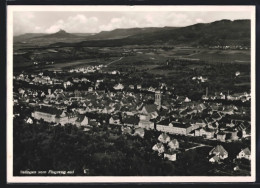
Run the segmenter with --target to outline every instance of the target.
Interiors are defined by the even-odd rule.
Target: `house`
[[[43,106],[41,107],[37,109],[36,108],[34,112],[32,112],[32,117],[33,117],[38,120],[42,119],[46,122],[59,123],[62,125],[66,125],[64,124],[68,123],[68,117],[66,112],[62,110],[59,110],[55,108],[46,106]]]
[[[33,124],[33,120],[29,117],[26,121],[26,123],[31,124]]]
[[[88,125],[92,127],[96,127],[101,125],[100,122],[99,122],[95,119],[90,119]]]
[[[111,116],[111,118],[109,120],[109,124],[111,124],[120,125],[121,123],[120,118],[117,116]]]
[[[158,138],[159,141],[163,143],[167,143],[170,142],[170,137],[165,133],[161,133]]]
[[[215,121],[218,121],[222,119],[222,115],[221,117],[220,113],[216,112],[213,112],[212,116],[211,114],[211,118]]]
[[[209,155],[213,155],[213,154],[217,156],[221,159],[224,159],[228,157],[228,152],[224,149],[222,145],[217,145],[216,147],[212,149],[209,153]]]
[[[227,127],[231,127],[231,128],[235,126],[234,120],[229,120],[226,124]]]
[[[214,163],[218,163],[220,161],[220,157],[216,155],[215,155],[209,159],[209,162]]]
[[[120,84],[115,85],[113,88],[116,90],[120,90],[124,89],[124,86],[123,85],[119,83]]]
[[[128,116],[126,117],[122,120],[124,124],[125,125],[129,126],[133,126],[138,125],[140,120],[139,121],[139,117],[135,116]]]
[[[238,131],[233,129],[234,130],[226,130],[228,129],[224,130],[224,131],[226,134],[226,138],[230,140],[238,140],[238,133],[237,135]]]
[[[177,139],[173,139],[175,140],[171,140],[168,144],[169,148],[173,149],[174,150],[179,149],[179,143]]]
[[[213,118],[207,117],[206,116],[205,121],[207,124],[211,124],[215,122],[215,120],[211,119]]]
[[[149,104],[151,105],[146,105],[141,108],[143,109],[139,112],[140,114],[140,120],[138,125],[142,128],[149,129],[154,129],[154,122],[150,121],[153,117],[154,120],[158,115],[157,110],[157,106],[154,104]]]
[[[226,136],[227,135],[223,132],[219,132],[218,134],[217,132],[217,140],[222,141],[220,142],[225,142]]]
[[[144,115],[140,115],[140,120],[138,124],[139,127],[149,130],[150,129],[154,129],[154,122],[150,121],[150,117],[149,119],[148,116]]]
[[[79,115],[75,122],[76,125],[79,126],[87,126],[89,123],[89,118],[83,115]]]
[[[109,114],[111,114],[114,110],[114,108],[109,106],[106,106],[102,111],[102,113]]]
[[[22,96],[25,92],[25,90],[20,88],[18,90],[19,94],[22,94]]]
[[[88,87],[88,92],[93,92],[93,87]]]
[[[143,128],[139,128],[135,129],[135,131],[134,135],[137,135],[141,137],[142,138],[144,138],[145,132]]]
[[[55,89],[54,93],[57,94],[63,93],[63,89]]]
[[[169,124],[171,123],[172,119],[170,118],[166,118],[168,119],[165,119],[161,121],[156,124],[156,130],[164,132],[170,132],[166,130],[169,129]]]
[[[164,143],[159,143],[155,144],[152,148],[152,150],[157,151],[158,151],[159,154],[158,155],[162,154],[165,150],[165,148],[163,144]]]
[[[129,85],[130,90],[131,89],[134,89],[134,85]]]
[[[147,105],[143,106],[143,107],[140,113],[143,114],[149,115],[154,114],[158,116],[157,111],[157,105],[153,104],[151,104]]]
[[[187,96],[184,100],[184,102],[190,102],[191,101]]]
[[[123,127],[121,127],[122,133],[123,134],[132,134],[132,128],[128,127],[121,126]]]
[[[204,106],[206,105],[202,103],[198,105],[197,104],[196,108],[199,113],[200,113],[208,107]]]
[[[246,148],[241,150],[237,156],[238,159],[244,158],[250,160],[251,160],[251,152],[248,147]]]
[[[176,151],[175,150],[170,148],[170,149],[165,152],[164,154],[164,158],[166,158],[171,161],[176,161]]]
[[[187,123],[186,124],[175,122],[174,122],[169,125],[171,128],[170,133],[184,135],[188,135],[193,129],[192,125]]]
[[[203,128],[202,128],[195,130],[195,136],[202,136],[208,139],[210,139],[214,138],[215,129],[214,131],[214,129],[210,129],[210,128],[205,127]]]
[[[194,123],[199,127],[205,127],[206,125],[205,121],[201,119],[198,120]]]
[[[214,123],[208,124],[208,128],[217,130],[219,126],[219,123],[217,122],[212,122]]]

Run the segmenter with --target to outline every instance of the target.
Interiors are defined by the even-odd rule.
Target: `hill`
[[[47,38],[78,38],[79,36],[71,34],[72,33],[67,33],[66,31],[61,29],[60,31],[59,29],[59,31],[55,33],[42,36],[36,38],[42,38],[40,37]]]
[[[41,37],[48,34],[44,33],[25,33],[27,34],[17,35],[19,36],[14,36],[14,40],[15,44],[17,42],[25,42],[25,41],[30,39],[33,38],[37,37]]]
[[[87,40],[97,40],[114,39],[120,39],[128,37],[135,35],[151,33],[153,32],[167,30],[171,30],[175,28],[173,27],[165,27],[161,28],[157,27],[149,27],[145,28],[137,28],[119,29],[115,29],[111,31],[101,31],[101,32],[91,36],[86,37]]]
[[[64,30],[61,30],[57,32],[52,34],[36,33],[30,33],[14,37],[14,46],[20,48],[22,48],[30,46],[45,46],[53,43],[62,42],[74,43],[77,42],[84,41],[87,35],[88,36],[92,34],[84,33],[85,34],[79,33],[74,33],[76,34],[69,33]]]
[[[87,40],[82,42],[76,43],[63,43],[61,42],[50,45],[59,47],[66,46],[80,46],[99,47],[110,46],[139,45],[179,45],[200,46],[233,45],[250,46],[250,20],[237,20],[233,21],[227,20],[221,20],[210,23],[202,24],[202,23],[180,28],[172,28],[170,27],[166,29],[165,28],[149,29],[144,33],[140,33],[130,36],[124,38],[93,40],[94,36],[91,36],[92,40]],[[109,33],[100,33],[99,35],[113,36],[115,35],[110,33],[118,32],[114,30]]]

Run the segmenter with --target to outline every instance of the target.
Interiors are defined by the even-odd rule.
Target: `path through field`
[[[109,63],[106,65],[108,66],[112,64],[121,60],[122,59],[124,58],[122,57],[120,57],[120,58]]]

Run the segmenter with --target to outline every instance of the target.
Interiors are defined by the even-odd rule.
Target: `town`
[[[97,127],[106,127],[111,129],[111,126],[116,126],[122,135],[128,135],[145,139],[145,135],[150,131],[154,132],[158,137],[153,140],[154,145],[150,148],[150,152],[155,152],[160,157],[178,163],[178,158],[184,153],[199,148],[209,148],[210,150],[206,156],[209,163],[222,164],[224,160],[229,157],[228,152],[222,145],[244,142],[242,140],[250,140],[251,131],[250,118],[250,109],[247,104],[251,101],[250,93],[246,92],[229,94],[230,92],[220,91],[210,95],[207,88],[205,88],[205,94],[198,100],[192,100],[187,96],[180,96],[175,94],[174,87],[170,87],[165,83],[159,83],[158,87],[151,86],[146,88],[142,84],[135,83],[128,85],[119,82],[113,85],[104,79],[99,78],[95,80],[90,76],[99,71],[101,75],[109,75],[117,77],[123,77],[123,74],[116,70],[107,72],[101,72],[103,65],[95,67],[72,69],[66,70],[66,74],[74,74],[67,80],[63,80],[57,75],[62,74],[62,71],[56,72],[40,72],[37,74],[26,74],[25,72],[14,76],[14,83],[16,87],[14,91],[14,121],[22,117],[25,124],[35,126],[39,125],[43,121],[52,126],[64,126],[73,125],[87,134]],[[239,168],[246,165],[238,161],[243,158],[250,161],[250,145],[239,146],[239,150],[232,154],[232,171],[239,171],[245,173],[245,170]],[[197,76],[190,79],[199,83],[203,83],[208,81],[207,77]],[[79,73],[81,76],[75,77],[74,72]],[[239,72],[235,72],[235,76],[239,76]]]

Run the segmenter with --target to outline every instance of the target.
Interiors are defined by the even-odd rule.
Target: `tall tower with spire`
[[[154,102],[158,107],[159,110],[161,108],[161,104],[162,100],[161,97],[162,99],[162,94],[160,90],[156,90],[155,93],[155,102]]]

